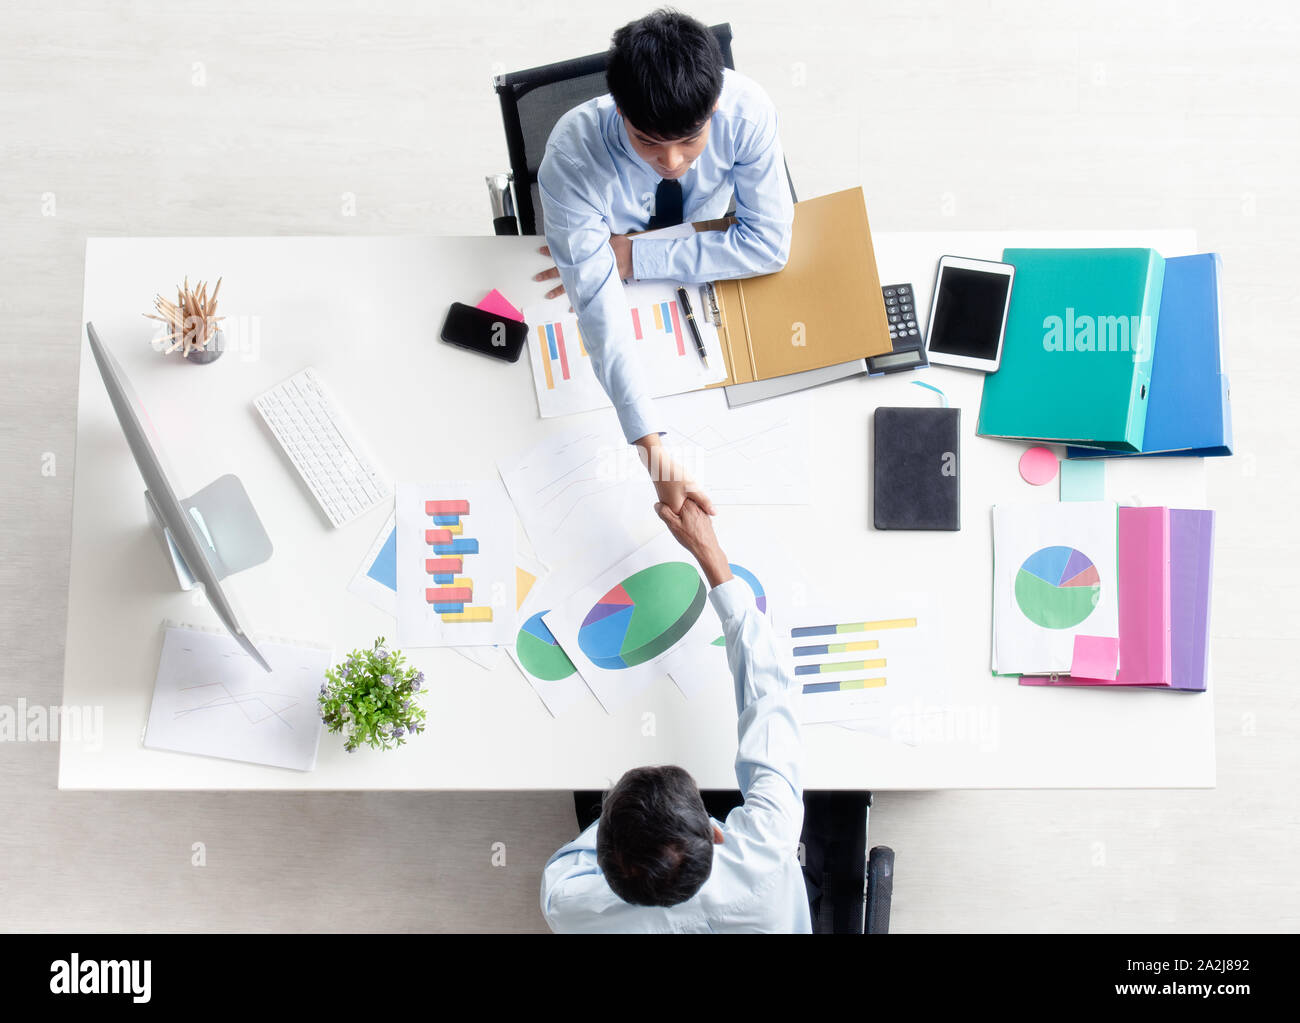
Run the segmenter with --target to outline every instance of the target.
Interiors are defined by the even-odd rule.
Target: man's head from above
[[[674,906],[696,895],[711,873],[714,845],[722,842],[721,832],[714,826],[704,806],[700,792],[689,773],[677,766],[639,768],[627,772],[604,798],[597,835],[597,861],[612,891],[627,903],[649,906]]]
[[[607,66],[607,86],[624,121],[627,135],[636,153],[664,178],[680,178],[704,149],[708,140],[710,118],[721,94],[724,64],[718,43],[712,32],[698,21],[676,11],[660,9],[615,31]]]

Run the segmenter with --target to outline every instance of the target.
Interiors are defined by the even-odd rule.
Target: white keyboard
[[[393,488],[363,445],[316,371],[310,366],[254,399],[254,405],[297,470],[333,526],[339,527],[393,496]]]

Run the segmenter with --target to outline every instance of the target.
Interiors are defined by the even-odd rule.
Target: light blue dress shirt
[[[576,315],[597,376],[614,405],[628,443],[661,430],[630,350],[633,339],[630,315],[608,237],[647,228],[661,176],[634,151],[612,97],[608,93],[566,112],[552,132],[540,167],[538,181],[547,242]],[[773,103],[756,82],[727,68],[705,149],[681,178],[685,223],[723,217],[734,191],[737,223],[722,232],[701,232],[690,238],[632,240],[634,278],[696,283],[776,272],[788,259],[793,210]]]
[[[543,871],[540,907],[553,931],[564,933],[654,932],[811,932],[811,917],[798,851],[804,810],[800,767],[802,748],[795,702],[800,690],[779,656],[770,620],[758,610],[748,583],[736,577],[712,590],[709,597],[723,624],[729,666],[734,678],[739,715],[736,774],[745,802],[718,824],[725,840],[715,847],[711,875],[694,897],[674,907],[646,907],[627,904],[612,891],[598,866],[596,852],[599,821],[553,855]]]

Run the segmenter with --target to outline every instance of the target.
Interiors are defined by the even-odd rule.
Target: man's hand
[[[632,239],[627,235],[610,235],[609,244],[614,253],[619,276],[624,282],[633,278],[632,247]],[[533,276],[535,281],[559,280],[560,272],[555,265]],[[547,299],[555,298],[565,293],[565,287],[561,283],[544,294]],[[551,253],[548,246],[542,245],[538,250],[541,255],[550,257]]]
[[[692,499],[688,498],[682,505],[680,514],[674,512],[662,502],[656,504],[655,509],[674,537],[697,560],[711,587],[715,587],[732,578],[729,563],[718,542],[710,516]]]
[[[679,513],[687,499],[691,499],[708,515],[717,514],[710,498],[686,473],[666,451],[658,434],[650,434],[634,442],[638,455],[649,474],[659,500],[675,513]]]

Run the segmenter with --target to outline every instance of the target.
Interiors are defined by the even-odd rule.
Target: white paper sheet
[[[347,588],[350,592],[393,617],[397,618],[396,513],[390,515],[376,536]]]
[[[708,356],[707,367],[700,358],[683,311],[679,309],[675,282],[639,281],[624,286],[629,309],[628,341],[640,365],[645,391],[655,397],[695,390],[726,379],[726,368],[716,327],[702,316],[698,285],[685,285]],[[580,335],[577,316],[569,311],[570,298],[567,294],[533,303],[522,309],[529,331],[527,344],[541,416],[547,418],[612,406],[595,374]]]
[[[257,647],[274,670],[267,674],[229,635],[178,625],[166,626],[153,699],[143,743],[147,747],[306,771],[314,769],[322,727],[317,696],[332,661],[328,648],[258,640]]]
[[[612,412],[586,418],[582,424],[554,433],[525,452],[499,461],[498,467],[527,534],[541,558],[554,566],[588,559],[594,551],[605,558],[593,571],[631,552],[662,527],[652,509],[656,497],[646,469],[631,446],[625,444]],[[663,444],[668,454],[718,504],[800,504],[809,502],[811,491],[808,452],[812,445],[811,415],[805,395],[738,410],[729,410],[722,394],[716,391],[660,400],[655,406],[666,431]]]
[[[678,644],[704,645],[720,633],[719,622],[707,599],[707,586],[690,555],[665,531],[553,607],[543,620],[577,668],[588,686],[608,712],[618,708],[665,672],[661,662]]]
[[[993,640],[992,669],[1002,673],[1047,673],[1070,671],[1075,635],[1118,638],[1117,557],[1117,505],[1112,501],[996,505],[993,509],[994,555]]]
[[[783,641],[791,659],[794,678],[801,691],[800,720],[805,723],[853,721],[870,723],[860,727],[883,735],[906,732],[912,715],[926,713],[945,701],[947,690],[942,651],[943,631],[937,608],[924,594],[891,594],[886,598],[872,598],[836,606],[796,608],[782,625]]]
[[[543,618],[550,609],[550,601],[553,596],[552,576],[539,579],[522,603],[519,614],[516,642],[507,648],[510,657],[552,715],[558,717],[586,696],[589,690],[566,652],[558,645]]]
[[[515,526],[513,509],[499,479],[480,481],[450,481],[426,484],[398,483],[396,498],[398,610],[397,637],[398,646],[475,646],[509,642],[513,638],[515,614]],[[438,610],[428,597],[435,590],[457,591],[468,600],[448,598]],[[469,510],[439,515],[430,502],[454,502],[449,507]],[[429,543],[429,531],[440,531],[439,542]],[[456,618],[464,613],[470,620]]]

